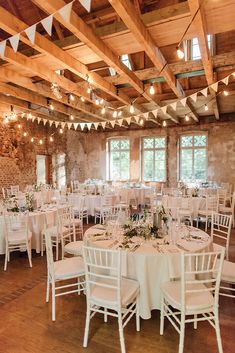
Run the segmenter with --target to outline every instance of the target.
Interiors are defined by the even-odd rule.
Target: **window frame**
[[[182,180],[181,163],[182,158],[181,151],[183,150],[190,149],[193,151],[192,158],[192,162],[193,178],[191,181],[195,181],[195,172],[194,163],[195,157],[194,150],[197,149],[205,149],[206,151],[206,157],[205,176],[205,180],[199,180],[203,182],[207,180],[208,174],[208,132],[206,131],[195,131],[191,132],[185,132],[179,135],[178,142],[178,181],[189,182],[190,182],[190,180]],[[202,135],[206,136],[206,146],[195,146],[194,143],[194,136],[200,136],[198,135]],[[184,147],[181,146],[181,138],[185,136],[193,136],[193,142],[192,147],[188,146]]]
[[[108,173],[106,173],[107,179],[110,180],[117,181],[121,181],[130,180],[130,176],[131,156],[131,141],[129,137],[123,136],[119,136],[115,137],[112,137],[107,139],[107,154],[108,156],[106,166]],[[116,179],[112,179],[111,176],[111,153],[114,152],[129,152],[129,161],[128,178],[126,179],[122,179],[120,178]],[[111,148],[111,142],[115,140],[118,141],[125,140],[129,141],[129,149],[120,149],[112,151]],[[119,171],[119,175],[120,177],[120,173]]]
[[[190,59],[194,61],[195,60],[200,60],[202,59],[201,54],[199,42],[197,43],[199,44],[193,44],[193,40],[196,39],[197,39],[198,42],[198,37],[195,37],[190,40]],[[213,55],[214,53],[214,36],[211,34],[207,34],[207,42],[208,48],[210,55]],[[200,53],[200,57],[193,57],[193,46],[197,46],[196,45],[198,46]]]
[[[144,182],[150,182],[148,181],[163,183],[167,181],[167,160],[168,156],[167,151],[167,136],[163,135],[156,135],[152,136],[143,136],[141,139],[141,180]],[[158,151],[162,151],[164,150],[165,152],[165,178],[162,180],[156,180],[155,173],[155,152]],[[154,156],[153,161],[154,167],[153,165],[154,177],[152,180],[148,180],[144,178],[144,152],[146,151],[153,151]],[[165,147],[163,148],[155,148],[157,147],[151,148],[144,148],[144,139],[156,139],[159,138],[164,138],[165,140]]]

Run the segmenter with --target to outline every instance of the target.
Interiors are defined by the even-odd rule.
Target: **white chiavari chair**
[[[218,213],[214,213],[212,214],[211,225],[211,236],[213,241],[217,238],[224,242],[224,244],[226,251],[226,260],[230,259],[229,258],[229,247],[231,231],[232,223],[232,216],[222,214]]]
[[[192,202],[192,198],[190,197],[181,197],[180,200],[180,205],[178,209],[178,222],[180,223],[182,220],[187,219],[190,221],[191,227],[193,224],[193,213]]]
[[[29,216],[28,212],[24,213],[25,214],[13,212],[8,212],[10,213],[5,213],[4,217],[5,229],[4,236],[5,234],[5,242],[6,246],[5,251],[5,256],[4,271],[8,270],[7,269],[7,264],[10,260],[10,253],[16,251],[27,251],[29,262],[30,267],[32,267],[31,241],[32,235],[29,229]]]
[[[220,188],[222,189],[217,189],[217,195],[218,205],[219,209],[221,207],[225,207],[227,198],[227,190],[225,189]]]
[[[136,330],[140,332],[140,322],[138,305],[139,287],[139,283],[134,280],[121,277],[121,254],[120,250],[103,249],[84,246],[83,249],[83,255],[85,267],[86,283],[86,290],[87,308],[85,329],[83,346],[87,348],[89,331],[90,319],[97,313],[102,313],[104,316],[104,321],[107,322],[109,316],[116,317],[118,320],[120,340],[121,350],[122,353],[126,353],[123,331],[123,329],[133,316],[136,315]]]
[[[198,224],[199,218],[204,217],[206,221],[205,224],[205,231],[207,231],[208,225],[208,223],[211,219],[213,213],[218,212],[218,202],[217,197],[213,196],[206,196],[206,198],[205,209],[199,209],[198,212],[197,222],[197,226],[198,228]]]
[[[193,323],[196,330],[198,322],[207,321],[215,328],[219,353],[223,353],[220,331],[218,309],[219,291],[224,254],[224,248],[219,251],[204,253],[192,253],[194,254],[184,253],[181,254],[181,277],[179,281],[172,281],[163,283],[161,288],[162,294],[160,330],[160,334],[163,335],[164,327],[164,318],[166,317],[172,324],[180,336],[178,353],[183,353],[184,347],[185,324],[189,323]]]
[[[235,227],[235,219],[234,215],[235,211],[235,192],[233,192],[232,197],[231,203],[230,206],[219,206],[219,212],[225,214],[230,214],[232,217],[233,227]]]
[[[19,189],[19,185],[15,185],[10,187],[11,193],[11,195],[13,195],[17,196],[20,190]]]
[[[69,294],[76,293],[80,294],[81,292],[85,290],[84,271],[84,265],[83,261],[81,257],[74,257],[68,258],[54,262],[52,248],[52,243],[50,233],[45,229],[46,250],[47,260],[47,281],[46,302],[49,302],[50,286],[52,290],[52,320],[55,321],[56,317],[56,297]],[[56,285],[62,281],[69,281],[69,284],[62,284]],[[74,279],[73,283],[70,282]]]
[[[101,203],[100,207],[95,207],[95,224],[97,219],[101,220],[100,221],[100,223],[104,223],[105,220],[108,215],[112,213],[113,209],[113,199],[112,195],[101,196]]]

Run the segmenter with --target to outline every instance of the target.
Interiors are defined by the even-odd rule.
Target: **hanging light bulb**
[[[121,109],[118,113],[118,116],[122,116],[122,112]]]
[[[130,113],[133,114],[134,112],[134,108],[133,103],[131,103],[130,108]]]
[[[4,120],[4,123],[8,124],[9,122],[9,120],[7,116]]]
[[[63,134],[63,129],[61,127],[59,130],[60,135],[61,134]]]
[[[155,93],[155,89],[152,83],[151,82],[150,90],[151,91],[149,91],[151,95],[154,95]]]
[[[141,125],[145,124],[144,123],[144,120],[142,118],[139,123]]]
[[[17,126],[20,130],[22,126],[21,125],[21,124],[18,124]]]
[[[184,57],[184,53],[182,49],[178,46],[177,46],[176,50],[177,48],[177,55],[179,59],[183,59]]]
[[[229,92],[228,94],[228,91],[224,90],[223,93],[225,96],[228,96]]]
[[[116,118],[118,114],[116,110],[113,112],[113,117]]]
[[[52,136],[50,138],[50,142],[53,142],[54,140]]]
[[[23,135],[25,138],[27,136],[27,132],[24,132]]]
[[[70,117],[70,121],[71,119],[73,122],[74,118],[74,117],[71,113]]]
[[[101,106],[104,102],[104,99],[102,98],[100,101]]]
[[[41,138],[39,141],[40,146],[41,145],[43,144],[43,140]]]
[[[235,72],[232,73],[233,77],[235,77]]]
[[[105,112],[105,107],[103,106],[101,111],[101,115],[102,113],[104,116]]]
[[[208,107],[206,103],[204,109],[205,107],[205,111],[208,111]]]
[[[30,141],[33,142],[34,142],[34,138],[32,137]]]
[[[91,91],[91,87],[88,87],[87,92],[89,94],[90,94],[92,90]]]
[[[82,95],[81,98],[80,98],[82,102],[85,102],[85,99]]]
[[[167,125],[165,119],[163,122],[163,127],[167,127],[165,126]]]
[[[98,105],[99,105],[99,99],[97,97],[95,100],[95,104]]]
[[[71,95],[69,96],[71,101],[74,101],[75,99],[74,95],[73,94],[69,94]]]
[[[29,120],[30,119],[32,119],[32,114],[30,112],[28,115]]]
[[[185,118],[185,120],[188,121],[190,120],[189,114],[188,116],[186,113]]]
[[[52,103],[50,103],[49,108],[50,106],[50,110],[54,110],[54,107]]]

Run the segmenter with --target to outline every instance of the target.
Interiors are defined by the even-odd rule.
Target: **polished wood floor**
[[[57,298],[57,322],[51,322],[51,305],[45,303],[46,276],[46,256],[33,255],[33,268],[29,269],[27,258],[24,254],[14,254],[12,258],[7,271],[3,271],[4,257],[0,256],[0,353],[78,353],[82,352],[93,353],[101,352],[110,353],[120,352],[117,323],[115,319],[109,319],[108,323],[104,323],[102,316],[95,316],[92,321],[88,348],[84,349],[82,345],[86,307],[85,295],[73,295]],[[159,311],[153,311],[151,320],[141,320],[141,332],[136,332],[134,319],[125,327],[125,338],[127,353],[174,353],[178,352],[178,335],[170,323],[166,322],[164,336],[159,336]],[[217,344],[214,329],[207,323],[201,323],[196,331],[192,326],[187,326],[184,352],[191,353],[206,352],[217,353]],[[235,330],[235,299],[221,298],[220,303],[220,318],[221,330],[224,353],[230,353],[235,352],[235,342],[234,338]],[[233,228],[230,252],[230,259],[235,261],[235,231]]]

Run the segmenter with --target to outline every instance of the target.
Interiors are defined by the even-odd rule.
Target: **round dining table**
[[[175,279],[180,277],[180,255],[183,251],[190,252],[203,252],[212,250],[212,241],[208,234],[196,228],[190,227],[186,227],[175,225],[172,229],[171,239],[167,242],[163,239],[154,239],[146,240],[136,237],[129,248],[123,250],[122,235],[117,236],[107,235],[106,228],[101,225],[90,227],[84,234],[84,240],[86,244],[90,246],[107,248],[112,249],[119,249],[121,245],[122,260],[121,263],[123,276],[133,279],[138,280],[140,287],[140,315],[143,319],[147,319],[151,318],[151,311],[155,309],[160,310],[161,298],[161,293],[160,289],[163,282]]]

